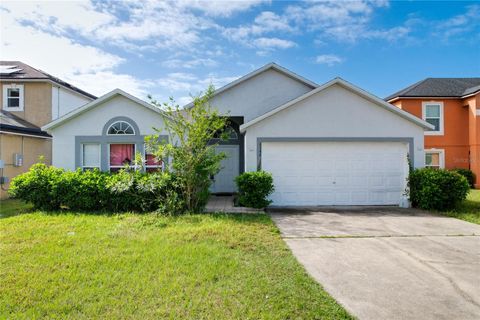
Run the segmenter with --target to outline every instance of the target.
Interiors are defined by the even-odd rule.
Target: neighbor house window
[[[123,168],[128,167],[134,169],[135,148],[135,144],[109,144],[109,168],[111,172],[116,172]]]
[[[100,144],[83,144],[82,147],[82,169],[85,170],[91,170],[96,168],[100,169]]]
[[[434,168],[439,169],[444,168],[444,151],[442,150],[435,149],[425,150],[425,167],[430,168]]]
[[[443,127],[444,123],[443,118],[443,103],[439,102],[424,102],[422,108],[423,119],[427,122],[431,124],[435,127],[432,131],[426,131],[425,134],[428,135],[443,135],[444,128]]]
[[[3,86],[3,109],[7,111],[24,111],[24,86],[16,84],[7,84]]]
[[[134,129],[128,122],[124,121],[117,121],[110,125],[110,126],[107,131],[107,135],[135,135],[135,131]]]

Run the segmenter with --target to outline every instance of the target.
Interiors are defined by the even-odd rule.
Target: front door
[[[215,176],[210,190],[213,193],[231,193],[236,192],[236,185],[234,179],[239,173],[239,145],[220,145],[216,147],[216,152],[223,152],[226,154],[226,158],[221,161],[221,169],[219,173]]]

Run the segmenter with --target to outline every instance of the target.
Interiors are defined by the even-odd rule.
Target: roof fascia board
[[[36,138],[45,139],[52,139],[52,137],[48,136],[40,135],[28,134],[24,133],[20,133],[8,131],[0,130],[0,133],[3,134],[12,135],[23,136]]]
[[[432,125],[392,105],[360,88],[355,86],[340,78],[336,78],[307,93],[272,110],[240,126],[240,132],[245,132],[247,128],[301,101],[335,84],[338,84],[372,102],[377,104],[394,113],[406,119],[419,125],[425,129],[435,129]]]

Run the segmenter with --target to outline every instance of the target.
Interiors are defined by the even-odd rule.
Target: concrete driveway
[[[480,226],[455,219],[432,215],[417,210],[388,207],[339,207],[335,208],[270,209],[270,213],[281,232],[282,236],[297,258],[311,275],[340,303],[353,315],[361,319],[480,319]]]

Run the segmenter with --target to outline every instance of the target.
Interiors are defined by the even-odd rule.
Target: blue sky
[[[5,60],[20,60],[53,74],[97,95],[101,95],[117,87],[143,98],[150,94],[162,101],[172,96],[182,104],[187,102],[190,93],[195,94],[205,88],[210,82],[219,87],[269,62],[275,62],[319,84],[339,76],[381,97],[392,93],[426,77],[480,77],[480,2],[468,1],[314,1],[298,2],[276,1],[225,1],[221,2],[185,0],[175,2],[155,1],[12,2],[4,1],[0,2],[0,59]]]

